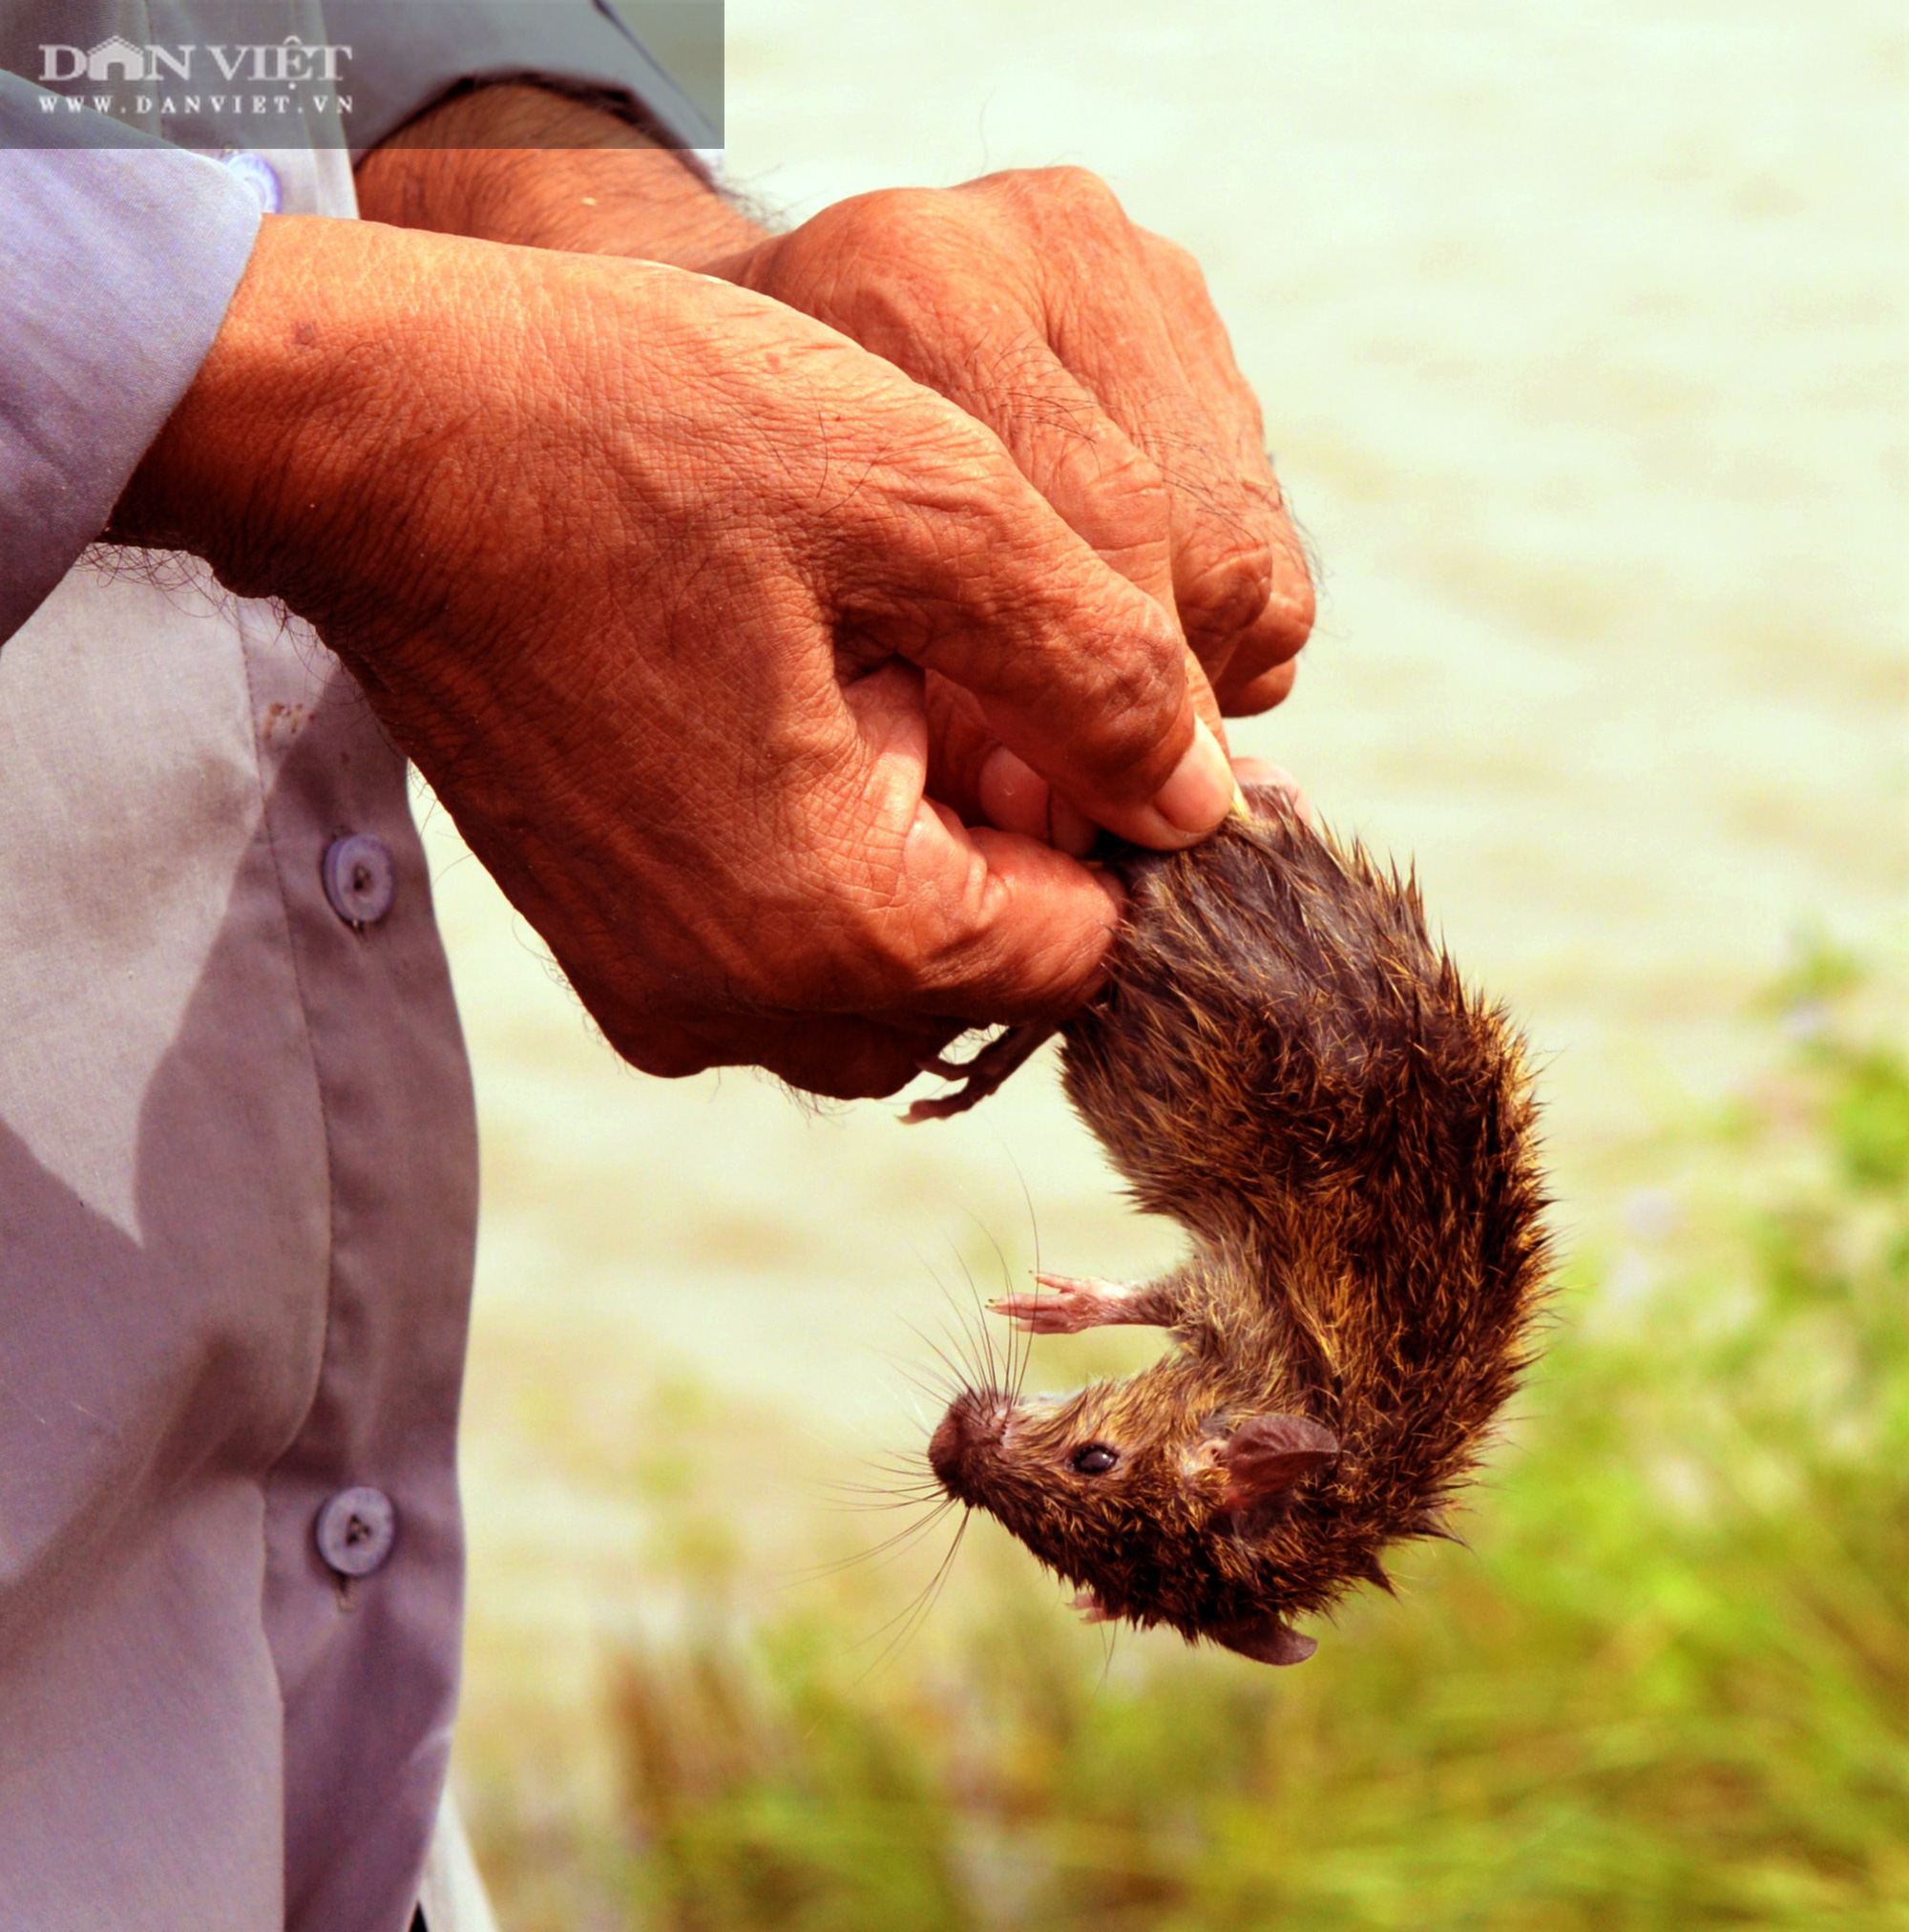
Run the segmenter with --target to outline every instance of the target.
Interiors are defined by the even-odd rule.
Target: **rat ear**
[[[1234,1512],[1248,1510],[1287,1492],[1303,1478],[1336,1458],[1340,1451],[1337,1439],[1322,1426],[1301,1416],[1264,1415],[1248,1418],[1235,1428],[1217,1452],[1216,1460],[1228,1477],[1228,1487],[1222,1506]]]
[[[1262,1620],[1217,1627],[1207,1633],[1219,1644],[1251,1659],[1274,1666],[1291,1666],[1308,1660],[1317,1649],[1317,1641],[1269,1616]]]

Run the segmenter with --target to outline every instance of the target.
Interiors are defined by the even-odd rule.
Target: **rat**
[[[1391,1588],[1381,1552],[1396,1541],[1448,1535],[1447,1511],[1528,1358],[1549,1263],[1534,1097],[1522,1040],[1501,1008],[1473,994],[1428,933],[1416,883],[1308,825],[1284,793],[1258,788],[1207,843],[1171,855],[1126,848],[1109,860],[1129,892],[1104,987],[1061,1026],[1064,1089],[1143,1208],[1179,1221],[1191,1252],[1160,1279],[1131,1285],[1051,1275],[992,1305],[1028,1332],[1059,1334],[1119,1322],[1164,1328],[1176,1346],[1139,1374],[1063,1396],[1027,1397],[999,1385],[964,1388],[934,1429],[928,1460],[948,1496],[996,1518],[1046,1565],[1075,1585],[1086,1619],[1167,1627],[1275,1666],[1303,1662],[1317,1647],[1291,1620],[1330,1608],[1359,1582]],[[959,1112],[995,1088],[1057,1028],[1006,1033],[969,1061],[933,1063],[962,1089],[910,1110],[916,1120]]]

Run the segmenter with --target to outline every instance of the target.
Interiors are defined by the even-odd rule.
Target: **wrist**
[[[316,621],[327,617],[339,592],[372,590],[408,517],[398,493],[417,488],[430,466],[401,456],[421,427],[411,421],[421,368],[463,353],[458,331],[444,327],[445,303],[455,298],[457,265],[430,262],[430,241],[319,218],[267,217],[220,331],[197,376],[128,483],[105,535],[114,543],[186,550],[210,561],[223,584],[243,596],[274,596]]]
[[[533,247],[639,258],[699,271],[761,241],[765,231],[726,200],[683,154],[658,145],[642,130],[604,111],[532,85],[501,84],[452,96],[430,110],[366,158],[356,174],[361,213],[370,220]]]

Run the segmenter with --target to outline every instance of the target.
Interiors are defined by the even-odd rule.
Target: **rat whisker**
[[[991,1378],[979,1372],[980,1355],[973,1347],[974,1338],[963,1324],[957,1324],[958,1340],[953,1334],[947,1337],[958,1362],[951,1361],[947,1354],[937,1349],[937,1354],[954,1376],[956,1389],[978,1384],[993,1386]],[[959,1315],[960,1303],[941,1272],[931,1264],[918,1249],[911,1246],[911,1251],[939,1291],[951,1309]],[[929,1340],[919,1328],[911,1323],[909,1327],[918,1339]],[[957,1265],[961,1265],[958,1250],[955,1254]]]
[[[981,1378],[967,1365],[958,1365],[937,1342],[925,1332],[909,1323],[911,1330],[934,1354],[954,1378],[957,1388],[974,1386]]]
[[[965,1360],[972,1361],[979,1372],[974,1378],[977,1384],[992,1391],[999,1387],[994,1348],[984,1320],[976,1327],[970,1327],[968,1307],[943,1283],[945,1293],[957,1325],[959,1339],[957,1351]],[[970,1299],[977,1312],[980,1306],[978,1292],[965,1259],[955,1250],[954,1258],[968,1288]]]
[[[967,1321],[965,1312],[957,1308],[951,1312],[952,1328],[944,1328],[943,1333],[963,1362],[965,1373],[964,1386],[993,1394],[1000,1392],[997,1366],[984,1334],[978,1336]]]
[[[877,1351],[877,1357],[887,1369],[893,1373],[912,1377],[920,1372],[921,1366],[919,1362],[897,1351],[890,1350]],[[912,1332],[919,1335],[919,1331],[912,1328]]]
[[[944,1331],[938,1336],[911,1322],[907,1324],[911,1333],[932,1352],[958,1387],[969,1386],[975,1378],[974,1367],[959,1357],[959,1343]]]
[[[924,1517],[866,1548],[838,1559],[785,1572],[785,1579],[792,1584],[812,1582],[843,1574],[866,1564],[878,1567],[895,1561],[916,1543],[929,1534],[954,1504],[954,1499],[945,1498]]]
[[[865,1681],[917,1633],[938,1599],[968,1529],[973,1513],[965,1510],[947,1551],[930,1581],[905,1609],[861,1640],[866,1644],[899,1625],[896,1632],[856,1682]]]
[[[932,1612],[945,1588],[972,1519],[972,1513],[965,1510],[954,1539],[932,1580],[913,1628],[918,1629]]]
[[[924,1477],[917,1470],[871,1471],[884,1480],[867,1482],[843,1480],[827,1485],[828,1490],[838,1495],[877,1496],[894,1498],[916,1495],[932,1499],[943,1492],[932,1477]]]
[[[903,1512],[937,1507],[947,1498],[925,1492],[901,1496],[839,1499],[826,1505],[837,1514],[867,1514]]]
[[[897,1455],[893,1457],[872,1457],[861,1460],[857,1466],[863,1476],[885,1479],[884,1487],[891,1488],[895,1481],[910,1484],[927,1481],[927,1474],[917,1458]],[[867,1488],[871,1486],[869,1482],[853,1479],[831,1479],[819,1485],[826,1489]]]
[[[1034,1263],[1033,1272],[1038,1277],[1043,1270],[1038,1216],[1024,1170],[1004,1134],[990,1122],[997,1142],[1015,1173],[1026,1208]],[[1023,1333],[1011,1323],[1009,1333],[1010,1384],[1006,1392],[1012,1400],[1018,1401],[1031,1361],[1034,1338],[1032,1331]],[[1003,1287],[1011,1294],[1014,1288],[1014,1278],[1003,1256]]]
[[[957,1250],[956,1259],[967,1286],[975,1319],[973,1332],[979,1355],[988,1372],[988,1387],[1000,1390],[1004,1386],[992,1331],[986,1319],[986,1312],[972,1270],[966,1260]],[[992,1243],[993,1237],[978,1216],[969,1209],[969,1216]],[[967,1328],[968,1309],[961,1309],[964,1332]],[[999,1250],[997,1242],[995,1249],[998,1256]]]
[[[934,1503],[943,1494],[937,1485],[925,1484],[909,1488],[896,1488],[876,1484],[845,1483],[831,1485],[825,1493],[828,1507],[838,1510],[862,1512],[912,1507]]]
[[[945,1380],[926,1374],[904,1370],[900,1372],[916,1396],[924,1396],[943,1406],[960,1393],[961,1385],[951,1378]],[[916,1405],[915,1419],[926,1431],[930,1425]]]

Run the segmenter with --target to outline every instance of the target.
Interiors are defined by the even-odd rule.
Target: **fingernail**
[[[1275,790],[1284,796],[1292,811],[1309,827],[1316,827],[1316,818],[1310,800],[1299,781],[1289,770],[1267,760],[1255,757],[1241,757],[1234,761],[1236,778],[1244,785],[1249,784],[1259,788]]]
[[[1084,859],[1092,852],[1099,837],[1100,828],[1061,794],[1055,792],[1051,800],[1049,828],[1052,845],[1070,856]]]
[[[1004,746],[997,746],[987,755],[975,778],[976,802],[986,821],[996,829],[1040,838],[1045,833],[1050,810],[1050,788],[1048,782],[1017,754]]]
[[[1188,839],[1201,837],[1213,830],[1243,797],[1227,759],[1207,725],[1196,718],[1194,739],[1177,767],[1152,801],[1155,810],[1174,831]]]

